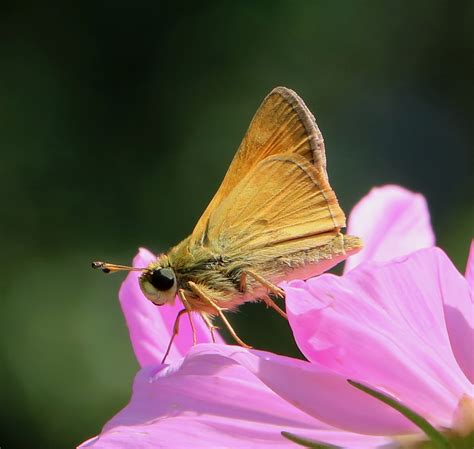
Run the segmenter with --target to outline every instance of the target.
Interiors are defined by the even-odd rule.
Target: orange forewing
[[[319,171],[319,176],[327,180],[324,144],[322,136],[311,113],[296,93],[286,87],[277,87],[268,94],[257,111],[237,152],[234,157],[221,185],[196,225],[190,239],[191,245],[202,244],[208,224],[209,216],[230,193],[248,172],[264,159],[270,156],[278,154],[299,155],[305,159]]]
[[[345,226],[345,217],[327,180],[307,159],[300,155],[278,154],[267,158],[257,163],[209,216],[206,238],[217,249],[232,258],[242,254],[248,255],[258,249],[270,246],[274,247],[290,241],[324,235],[319,244],[323,245],[337,233],[341,227]]]

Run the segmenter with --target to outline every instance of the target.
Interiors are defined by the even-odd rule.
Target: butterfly
[[[183,307],[176,318],[172,337],[165,355],[165,359],[179,330],[179,318],[188,313],[196,342],[191,312],[200,313],[214,338],[212,317],[219,316],[236,342],[245,347],[249,347],[237,335],[224,313],[235,309],[244,302],[262,300],[286,319],[286,314],[273,299],[285,297],[284,291],[276,285],[284,280],[307,279],[325,271],[362,248],[362,241],[357,237],[340,233],[346,224],[345,216],[329,183],[327,172],[324,140],[313,116],[300,97],[293,91],[284,87],[277,87],[268,94],[255,114],[220,186],[190,235],[146,267],[136,268],[102,262],[93,262],[93,267],[108,272],[123,270],[141,271],[139,282],[144,296],[158,306],[174,303],[177,296]]]

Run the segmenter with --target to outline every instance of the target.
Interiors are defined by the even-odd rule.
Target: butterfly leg
[[[162,360],[161,363],[164,364],[166,359],[169,354],[173,342],[175,337],[178,335],[179,331],[179,322],[181,317],[184,313],[188,313],[188,311],[185,307],[184,309],[180,310],[177,315],[174,322],[172,335],[168,344],[166,351]]]
[[[217,329],[217,327],[213,325],[212,321],[206,313],[202,312],[201,315],[201,316],[208,328],[210,332],[212,341],[214,343],[216,343],[215,335],[214,333],[214,329]]]
[[[288,320],[288,317],[285,311],[284,311],[268,296],[263,296],[262,299],[266,304],[267,306],[272,308],[279,314],[284,318]]]
[[[248,275],[255,279],[258,282],[265,286],[272,293],[281,298],[285,298],[284,290],[280,288],[272,283],[268,281],[253,271],[247,270],[242,274],[241,283],[242,286],[242,278],[245,286],[246,284],[246,276]],[[284,318],[288,319],[287,315],[269,296],[265,296],[261,298],[266,304],[268,306],[272,308]]]
[[[196,331],[193,320],[192,319],[191,313],[192,309],[186,297],[185,296],[183,288],[178,290],[178,295],[188,313],[188,315],[193,336],[193,345],[197,345],[197,336]]]
[[[191,281],[188,281],[188,284],[192,291],[203,300],[209,304],[217,313],[222,320],[229,331],[231,335],[238,344],[246,348],[251,348],[251,346],[247,345],[240,339],[223,313],[223,309],[216,304],[198,285]]]

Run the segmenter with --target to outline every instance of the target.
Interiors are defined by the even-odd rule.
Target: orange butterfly
[[[256,113],[220,187],[189,236],[145,268],[135,268],[95,261],[92,266],[107,272],[122,270],[142,270],[139,282],[144,295],[156,305],[173,303],[177,294],[184,307],[176,318],[173,334],[165,358],[178,331],[179,319],[184,313],[188,313],[194,330],[190,312],[199,312],[213,334],[211,317],[219,315],[238,344],[248,347],[236,334],[223,312],[234,309],[246,301],[262,300],[286,319],[286,313],[272,300],[271,295],[284,298],[284,291],[275,285],[284,280],[305,279],[320,274],[360,249],[362,245],[360,238],[341,234],[340,230],[345,226],[345,216],[329,183],[326,168],[324,141],[312,114],[294,91],[283,87],[276,87],[265,99]]]

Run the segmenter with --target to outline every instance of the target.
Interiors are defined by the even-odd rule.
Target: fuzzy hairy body
[[[304,279],[320,274],[347,257],[360,243],[359,239],[338,233],[327,243],[319,247],[298,248],[293,252],[282,255],[276,250],[270,247],[268,251],[254,255],[250,254],[244,257],[236,255],[227,255],[222,249],[191,245],[189,237],[174,247],[166,254],[159,256],[157,260],[150,268],[157,267],[171,267],[176,275],[178,289],[183,289],[193,311],[213,314],[217,312],[192,291],[188,286],[190,281],[199,285],[218,306],[228,310],[233,310],[243,303],[250,301],[256,301],[269,294],[267,289],[260,283],[246,274],[249,270],[276,284],[283,280]]]

